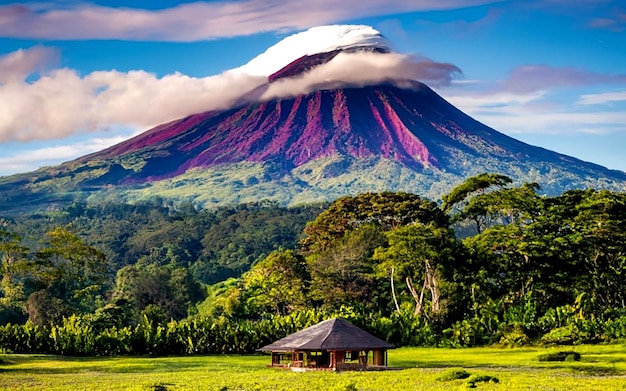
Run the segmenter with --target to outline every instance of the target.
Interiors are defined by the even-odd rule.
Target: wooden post
[[[386,351],[382,349],[378,349],[373,351],[373,365],[382,366],[386,366]]]
[[[336,351],[335,354],[336,364],[345,362],[345,351]],[[336,368],[336,365],[335,366]]]

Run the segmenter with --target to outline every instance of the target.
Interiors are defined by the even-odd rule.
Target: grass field
[[[389,364],[403,370],[378,372],[313,372],[301,373],[265,368],[270,357],[261,355],[239,356],[232,355],[224,356],[144,357],[98,357],[82,358],[41,355],[0,355],[0,390],[7,390],[205,390],[450,390],[469,389],[476,376],[488,376],[497,378],[498,382],[473,382],[476,389],[491,390],[626,390],[626,345],[589,345],[574,347],[573,350],[581,354],[581,361],[551,362],[538,361],[539,354],[573,349],[569,348],[532,348],[510,349],[489,348],[453,349],[402,348],[389,352]],[[442,380],[461,368],[473,377],[454,380]]]

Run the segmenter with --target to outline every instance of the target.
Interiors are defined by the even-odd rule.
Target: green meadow
[[[225,355],[158,357],[66,357],[46,355],[0,355],[0,389],[5,390],[224,390],[452,390],[465,389],[506,390],[626,390],[626,345],[584,345],[571,347],[537,348],[479,348],[457,349],[425,348],[404,348],[389,351],[389,365],[401,369],[381,372],[317,372],[297,373],[265,367],[270,357],[263,355]],[[580,353],[580,361],[540,361],[539,356],[563,351]]]

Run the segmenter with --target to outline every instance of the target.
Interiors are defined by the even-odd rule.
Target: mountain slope
[[[250,105],[222,112],[199,114],[155,128],[126,142],[77,160],[76,164],[86,164],[91,161],[115,161],[121,163],[134,160],[143,160],[146,164],[138,171],[129,171],[125,177],[119,179],[116,184],[135,183],[178,176],[192,168],[243,162],[271,163],[282,167],[285,172],[320,158],[338,156],[361,158],[376,156],[397,161],[414,170],[422,170],[426,167],[448,171],[464,176],[467,170],[464,166],[477,158],[492,159],[503,165],[507,163],[528,164],[551,164],[580,175],[604,175],[619,180],[626,180],[625,174],[517,141],[482,124],[461,112],[422,83],[412,82],[410,88],[402,88],[389,84],[367,87],[317,91],[307,95]]]
[[[403,190],[437,197],[468,176],[484,172],[500,172],[520,181],[537,181],[548,193],[557,193],[569,188],[600,187],[623,190],[626,182],[626,174],[520,142],[484,125],[461,112],[422,83],[405,81],[401,86],[391,84],[316,91],[306,95],[247,105],[226,111],[197,114],[159,126],[129,140],[104,150],[55,167],[40,170],[32,174],[0,179],[0,190],[8,195],[0,208],[9,210],[23,202],[63,202],[76,199],[131,199],[159,195],[210,205],[251,201],[267,198],[288,204],[332,199],[343,194],[354,194],[362,191]]]

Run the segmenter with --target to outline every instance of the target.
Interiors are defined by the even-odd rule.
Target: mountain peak
[[[290,63],[278,71],[268,76],[268,81],[271,83],[279,79],[296,76],[300,75],[309,71],[315,67],[321,65],[330,61],[341,53],[369,52],[376,53],[390,53],[387,49],[375,46],[351,46],[353,47],[337,49],[331,51],[308,55],[303,56]]]
[[[233,71],[259,76],[270,76],[296,60],[310,56],[344,50],[353,50],[357,48],[372,48],[386,53],[391,51],[389,43],[380,32],[370,26],[362,25],[330,25],[313,27],[307,30],[287,37],[269,48],[246,64]]]

